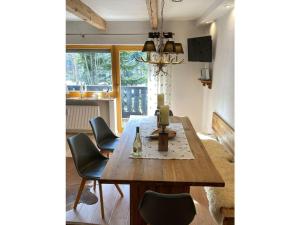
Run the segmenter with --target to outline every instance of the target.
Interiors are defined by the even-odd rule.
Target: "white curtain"
[[[149,65],[148,82],[148,115],[154,115],[154,113],[157,108],[157,94],[161,94],[161,93],[165,95],[164,97],[165,101],[165,105],[169,105],[170,109],[171,107],[171,95],[172,81],[171,83],[172,77],[172,66],[170,65],[166,66],[163,70],[167,72],[167,74],[161,73],[157,75],[155,75],[155,66],[153,65]]]

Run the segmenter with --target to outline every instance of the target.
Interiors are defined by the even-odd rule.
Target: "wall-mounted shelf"
[[[210,90],[212,86],[212,80],[203,80],[199,78],[199,79],[204,87],[205,86],[207,85]]]

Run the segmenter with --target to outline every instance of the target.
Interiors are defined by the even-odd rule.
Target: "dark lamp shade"
[[[183,54],[184,53],[183,48],[181,43],[175,43],[175,50],[176,54]]]
[[[146,41],[143,47],[142,53],[143,52],[155,52],[156,50],[155,45],[153,41]]]
[[[174,41],[167,41],[164,47],[164,48],[163,52],[168,53],[175,53],[175,45]]]

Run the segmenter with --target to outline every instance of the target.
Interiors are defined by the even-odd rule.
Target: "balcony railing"
[[[137,86],[122,86],[121,88],[122,110],[122,117],[125,118],[129,118],[131,114],[132,115],[147,115],[147,105],[148,101],[147,100],[148,88],[144,86],[145,87]],[[101,91],[109,89],[112,90],[111,86],[99,85],[88,85],[87,87],[87,91]],[[68,85],[68,89],[71,91],[78,91],[80,90],[80,86],[78,85]]]
[[[129,118],[130,115],[147,115],[147,87],[133,86],[123,86],[121,87],[122,107],[122,117],[125,118]]]

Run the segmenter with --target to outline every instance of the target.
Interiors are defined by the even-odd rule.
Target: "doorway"
[[[147,115],[148,101],[148,66],[147,64],[136,61],[136,58],[142,57],[146,58],[146,53],[141,51],[143,46],[116,46],[116,52],[115,50],[117,65],[117,75],[119,86],[118,102],[119,114],[118,116],[121,124],[122,131],[131,115]]]

